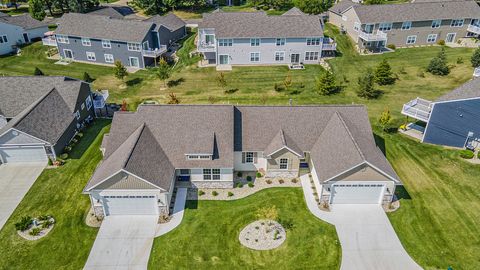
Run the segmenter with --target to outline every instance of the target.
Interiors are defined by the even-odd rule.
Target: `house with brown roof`
[[[401,184],[397,175],[375,143],[365,107],[356,105],[342,106],[242,106],[220,105],[141,105],[136,112],[117,112],[114,117],[110,133],[104,137],[102,145],[104,156],[84,190],[90,197],[96,216],[113,215],[165,215],[169,213],[169,208],[176,183],[186,184],[192,188],[233,188],[236,182],[234,175],[260,172],[269,178],[294,178],[310,172],[320,198],[329,204],[382,204],[392,200],[396,185]]]
[[[28,14],[24,14],[15,16],[11,16],[0,12],[0,55],[2,55],[15,52],[21,45],[30,43],[30,42],[41,39],[48,30],[48,24],[37,20],[33,18]]]
[[[479,37],[480,31],[480,7],[474,0],[437,1],[416,1],[409,3],[397,4],[365,5],[347,0],[342,0],[329,9],[329,21],[347,33],[357,45],[358,49],[379,52],[386,50],[386,46],[391,44],[397,47],[407,47],[437,44],[441,39],[447,43],[455,43],[461,38]]]
[[[332,39],[323,36],[323,23],[319,16],[305,14],[296,8],[293,9],[280,16],[270,16],[263,12],[224,12],[220,10],[203,15],[203,19],[198,28],[197,50],[204,55],[205,64],[216,65],[278,65],[303,64],[318,64],[322,56],[334,55],[336,47]]]

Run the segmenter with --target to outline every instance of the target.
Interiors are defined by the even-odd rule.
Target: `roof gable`
[[[268,146],[266,147],[264,151],[265,155],[269,156],[280,150],[285,148],[297,155],[302,157],[302,152],[301,150],[296,144],[293,140],[293,139],[286,135],[282,129],[280,129],[278,133],[272,138],[272,140]]]
[[[23,28],[27,30],[42,27],[47,27],[48,25],[47,23],[39,21],[33,18],[28,14],[20,14],[22,15],[10,16],[8,15],[4,16],[0,16],[0,22],[2,22],[8,24],[15,25]]]
[[[172,32],[186,26],[186,23],[180,18],[174,14],[170,13],[164,16],[156,15],[144,21],[152,22],[156,24],[155,30],[158,31],[161,26],[165,27],[166,28]]]

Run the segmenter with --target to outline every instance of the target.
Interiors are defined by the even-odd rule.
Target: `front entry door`
[[[139,59],[136,57],[130,57],[129,59],[129,63],[131,67],[135,67],[139,68]]]
[[[64,50],[64,54],[65,58],[69,59],[73,59],[73,54],[71,50],[65,49]]]
[[[30,39],[29,41],[28,33],[23,33],[23,36],[25,43],[29,43]]]
[[[456,33],[448,33],[446,37],[446,42],[449,43],[453,43],[455,40]]]
[[[300,54],[291,54],[291,63],[296,64],[298,64],[300,61]]]
[[[229,63],[229,55],[219,55],[219,64],[224,65],[228,65]]]

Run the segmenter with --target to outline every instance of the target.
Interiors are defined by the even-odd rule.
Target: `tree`
[[[168,100],[167,104],[179,104],[180,102],[180,101],[175,94],[176,93],[171,92],[168,96],[169,100]]]
[[[395,79],[391,70],[391,68],[389,64],[386,59],[383,59],[378,65],[375,70],[375,82],[380,85],[389,85],[394,83]]]
[[[44,5],[43,0],[28,0],[29,8],[29,12],[31,16],[35,19],[42,21],[45,18],[46,14],[44,9]]]
[[[83,81],[90,83],[94,81],[94,79],[86,72],[84,72],[83,77]]]
[[[283,82],[286,89],[288,89],[292,84],[292,79],[290,71],[288,71],[287,75],[284,80],[284,82]]]
[[[167,86],[166,81],[170,76],[170,68],[167,62],[162,58],[159,63],[158,69],[157,70],[156,75],[159,79],[163,81],[164,85],[165,88]]]
[[[128,74],[126,67],[123,65],[121,61],[117,60],[116,62],[115,60],[114,74],[116,78],[123,80]]]
[[[218,86],[222,87],[223,89],[227,86],[227,82],[225,76],[223,72],[220,72],[217,77],[216,79]]]
[[[371,69],[367,69],[365,73],[361,75],[358,79],[358,84],[359,86],[356,92],[359,97],[370,99],[374,99],[379,97],[381,93],[379,90],[375,89],[374,84],[374,74],[372,70]]]
[[[378,121],[379,121],[380,126],[382,127],[383,131],[387,131],[388,129],[388,125],[390,124],[391,120],[391,116],[390,112],[388,108],[386,108],[382,113]]]
[[[448,67],[447,62],[446,55],[444,47],[443,46],[441,50],[439,53],[436,57],[432,58],[427,68],[427,72],[429,72],[434,75],[438,75],[443,76],[448,75],[450,72],[450,68]]]
[[[41,76],[46,75],[42,72],[44,71],[42,71],[37,67],[35,67],[34,71],[34,75],[37,76]]]
[[[326,11],[331,7],[332,7],[335,2],[335,0],[293,0],[293,4],[297,7],[302,11],[309,14],[319,14]]]
[[[322,74],[321,74],[317,80],[317,90],[319,94],[324,95],[330,95],[338,92],[340,88],[336,83],[335,78],[335,77],[332,72],[328,71],[327,71]]]
[[[480,48],[477,48],[474,52],[471,58],[471,62],[473,67],[480,67]]]

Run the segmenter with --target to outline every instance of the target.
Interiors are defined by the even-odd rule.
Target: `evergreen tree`
[[[126,67],[123,65],[121,61],[117,60],[116,62],[115,60],[114,74],[116,78],[123,80],[128,74]]]
[[[332,72],[328,71],[327,71],[323,73],[322,73],[317,80],[317,92],[321,95],[330,95],[338,92],[340,88],[336,83],[335,78],[335,77]]]
[[[43,76],[44,75],[43,71],[42,71],[37,67],[35,67],[34,74],[36,76]]]
[[[471,58],[471,62],[473,67],[480,67],[480,48],[477,48],[474,52]]]
[[[29,10],[29,12],[32,17],[33,18],[41,21],[45,18],[46,14],[44,8],[44,4],[42,0],[28,0]]]
[[[156,74],[159,79],[163,81],[164,85],[165,88],[166,86],[166,81],[170,76],[170,68],[167,62],[162,58],[159,63],[159,65]]]
[[[382,113],[378,121],[383,130],[386,131],[388,130],[388,127],[391,121],[391,116],[390,112],[388,108],[386,108]]]
[[[394,83],[395,79],[391,70],[391,68],[389,64],[386,59],[383,59],[383,61],[379,63],[375,70],[375,82],[380,85],[389,85]]]
[[[444,76],[449,74],[450,73],[450,69],[447,64],[447,62],[445,50],[443,46],[441,50],[439,53],[436,57],[432,58],[427,68],[427,72],[432,73],[430,74]]]
[[[358,86],[359,86],[356,92],[359,97],[370,99],[374,99],[379,97],[381,93],[379,90],[375,89],[374,84],[374,80],[375,80],[373,71],[371,69],[367,69],[367,71],[358,78]]]

